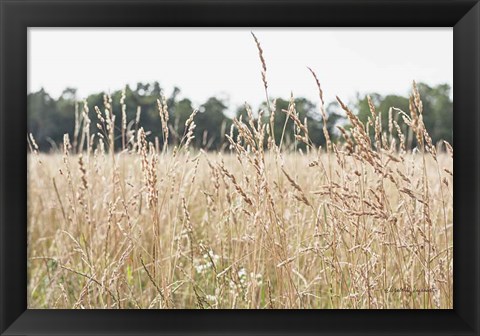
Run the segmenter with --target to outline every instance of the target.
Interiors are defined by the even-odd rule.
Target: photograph
[[[454,309],[453,225],[453,28],[297,28],[293,27],[181,28],[137,28],[27,27],[27,309]]]

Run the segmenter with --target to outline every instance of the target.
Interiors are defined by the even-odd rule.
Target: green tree
[[[323,130],[323,119],[319,110],[314,103],[303,97],[294,98],[295,110],[302,123],[307,119],[307,123],[310,139],[315,146],[324,146],[326,142]],[[290,148],[295,144],[294,137],[294,122],[288,117],[286,112],[289,106],[289,101],[277,97],[275,106],[274,131],[274,139],[278,146],[282,140],[282,145]],[[342,117],[336,113],[332,112],[327,114],[327,130],[331,136],[335,136],[334,129],[335,125]],[[237,118],[242,116],[243,120],[248,120],[247,112],[245,107],[242,107],[237,110]],[[260,108],[264,111],[269,111],[265,101]],[[269,123],[270,116],[264,115],[263,123]],[[297,142],[297,148],[305,148],[305,145]]]
[[[32,93],[27,96],[28,114],[28,123],[27,127],[29,132],[32,133],[41,151],[46,151],[51,149],[55,149],[55,144],[59,142],[63,139],[63,134],[68,133],[72,139],[75,120],[75,106],[73,93],[73,89],[68,89],[63,92],[60,98],[56,102],[43,88],[37,92]]]
[[[443,140],[453,143],[453,102],[450,98],[451,87],[447,84],[442,84],[432,87],[431,87],[421,82],[418,86],[419,91],[422,98],[424,110],[423,117],[425,125],[432,138],[434,143]]]
[[[450,98],[450,93],[451,87],[447,84],[442,84],[432,87],[424,83],[419,83],[418,87],[423,104],[423,119],[427,130],[435,143],[441,140],[445,140],[452,143],[453,137],[453,102]],[[388,112],[391,106],[397,108],[409,114],[409,98],[405,96],[391,95],[383,96],[377,93],[369,93],[370,96],[375,106],[377,113],[381,115],[382,125],[384,130],[388,129]],[[366,95],[358,96],[357,102],[354,106],[354,110],[356,110],[361,121],[365,123],[371,115]],[[410,129],[401,121],[401,117],[397,111],[392,111],[392,118],[398,122],[407,138],[407,143],[411,146],[416,146],[416,140]]]
[[[232,121],[224,115],[227,108],[223,101],[215,97],[210,97],[205,103],[201,105],[198,113],[195,118],[195,122],[197,126],[195,130],[195,143],[197,148],[214,149],[220,149],[225,142],[225,132],[230,126]]]
[[[175,102],[172,115],[171,122],[172,128],[171,126],[171,131],[173,139],[172,139],[175,144],[177,144],[180,142],[186,131],[185,128],[185,123],[194,110],[191,100],[187,98],[185,98],[177,102]]]

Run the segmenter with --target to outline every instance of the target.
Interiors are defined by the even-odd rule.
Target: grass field
[[[453,148],[447,143],[434,147],[422,121],[421,100],[414,86],[410,114],[400,112],[420,145],[412,151],[405,149],[405,138],[396,122],[390,120],[388,130],[382,130],[374,106],[370,124],[362,124],[350,110],[340,102],[352,126],[341,130],[344,139],[336,144],[328,142],[326,148],[310,147],[307,127],[297,118],[294,106],[285,111],[296,126],[296,139],[307,146],[305,151],[288,151],[271,139],[268,124],[251,116],[248,121],[235,120],[236,135],[225,136],[229,149],[222,153],[199,152],[188,148],[193,133],[187,131],[180,146],[161,148],[147,141],[143,128],[134,134],[123,151],[114,153],[108,143],[114,136],[112,111],[97,112],[105,136],[98,147],[86,142],[87,151],[75,154],[66,135],[63,154],[39,154],[31,136],[28,176],[28,308],[453,308]],[[194,129],[194,113],[187,123],[187,130]],[[166,125],[165,116],[159,101],[161,123]]]
[[[248,107],[246,120],[236,119],[224,140],[225,149],[220,152],[204,152],[190,148],[195,128],[195,110],[186,122],[184,136],[176,145],[169,144],[169,114],[165,98],[158,101],[159,120],[162,126],[162,144],[149,142],[143,127],[128,130],[123,96],[120,131],[115,130],[115,114],[107,96],[103,112],[95,106],[96,120],[92,122],[87,104],[75,128],[74,139],[64,136],[63,151],[50,154],[39,153],[34,137],[29,134],[28,175],[28,308],[362,308],[453,308],[453,149],[447,141],[434,145],[423,123],[423,104],[414,82],[408,113],[392,108],[388,114],[388,127],[383,130],[380,113],[369,98],[370,118],[365,124],[337,97],[338,102],[350,123],[338,128],[341,140],[333,142],[327,130],[322,88],[313,70],[320,98],[319,117],[323,122],[324,148],[315,147],[309,137],[307,121],[301,121],[292,96],[288,110],[283,111],[294,126],[290,136],[295,142],[287,147],[284,142],[285,126],[280,141],[274,139],[275,109],[256,117]],[[260,44],[254,35],[262,66],[262,79],[270,109],[265,62]],[[122,138],[122,149],[114,148],[115,139]],[[416,148],[409,149],[412,137],[416,140]],[[99,130],[91,135],[92,124]]]

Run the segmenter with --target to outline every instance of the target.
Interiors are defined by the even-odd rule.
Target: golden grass
[[[135,130],[128,130],[125,109],[121,111],[122,151],[116,153],[113,146],[115,117],[110,98],[106,95],[104,112],[95,106],[97,133],[91,135],[89,110],[86,104],[75,128],[73,143],[65,136],[63,153],[47,155],[39,153],[33,135],[28,137],[30,147],[28,177],[28,308],[453,308],[453,148],[447,143],[435,147],[423,123],[423,107],[415,83],[408,113],[395,109],[389,111],[388,129],[382,130],[380,113],[370,101],[371,117],[365,125],[339,98],[339,103],[348,117],[350,125],[338,128],[344,138],[336,143],[332,142],[324,122],[325,148],[315,148],[310,140],[306,123],[298,118],[293,97],[286,113],[295,126],[294,137],[306,150],[286,151],[282,138],[278,144],[272,136],[275,114],[274,102],[269,100],[263,51],[255,37],[262,65],[262,78],[268,103],[267,124],[247,107],[248,120],[235,119],[231,132],[225,139],[228,151],[220,153],[195,152],[189,148],[195,126],[195,110],[185,124],[185,135],[178,146],[169,148],[169,117],[165,99],[158,100],[163,147],[149,142],[137,119]],[[419,146],[412,151],[406,148],[401,126],[393,112],[403,120]],[[316,74],[311,70],[319,92],[321,117],[326,122],[322,90]]]
[[[114,156],[98,153],[89,157],[82,155],[30,155],[28,183],[28,280],[29,308],[386,308],[452,308],[452,175],[452,158],[445,154],[437,155],[437,161],[420,153],[399,156],[382,154],[379,160],[390,174],[387,178],[361,159],[340,152],[336,154],[264,153],[262,161],[257,160],[256,153],[245,151],[238,155],[182,152],[175,155],[153,151],[142,154],[123,152]]]

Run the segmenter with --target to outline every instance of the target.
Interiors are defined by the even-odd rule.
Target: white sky
[[[405,95],[410,91],[411,80],[422,81],[432,85],[443,83],[453,84],[453,28],[190,28],[28,28],[28,92],[37,91],[42,87],[56,99],[66,86],[78,88],[79,99],[92,93],[117,90],[128,84],[135,88],[137,82],[149,82],[158,81],[168,96],[175,85],[182,90],[181,97],[189,97],[197,106],[213,95],[225,98],[233,110],[246,101],[256,108],[265,97],[260,72],[261,67],[256,46],[249,31],[254,32],[260,41],[267,64],[267,75],[270,96],[288,99],[290,92],[318,102],[318,93],[313,79],[306,67],[314,69],[321,83],[327,102],[334,100],[336,94],[346,101],[355,99],[356,92],[392,93]]]

